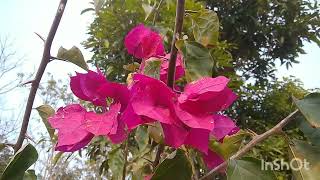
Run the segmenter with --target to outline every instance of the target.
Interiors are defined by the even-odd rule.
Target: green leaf
[[[68,50],[62,47],[60,47],[58,51],[57,58],[62,59],[60,60],[65,60],[74,64],[80,67],[85,70],[88,70],[88,65],[86,63],[83,55],[79,48],[75,46],[72,47],[72,48]]]
[[[268,170],[262,170],[261,162],[257,159],[249,157],[248,157],[237,160],[230,160],[228,164],[227,171],[227,176],[228,180],[276,180],[276,176],[275,175],[272,171]]]
[[[151,180],[163,180],[167,179],[186,180],[191,180],[192,174],[192,168],[190,163],[183,150],[179,149],[178,149],[168,156],[162,163],[158,165],[153,176],[152,176]]]
[[[311,125],[313,127],[319,128],[320,126],[320,93],[311,93],[304,98],[300,100],[298,100],[294,98],[294,101],[297,106],[306,119]]]
[[[28,170],[27,170],[24,175],[23,180],[37,180],[37,177],[35,173],[35,170],[30,170],[32,169]]]
[[[158,79],[160,79],[160,73],[161,63],[162,61],[160,59],[152,57],[153,58],[150,58],[146,61],[145,62],[144,70],[143,73],[144,74],[151,77]]]
[[[142,7],[145,13],[145,20],[147,20],[150,15],[153,11],[153,9],[154,9],[156,4],[154,4],[154,7],[153,7],[146,3],[142,3]]]
[[[242,130],[237,133],[230,136],[225,136],[222,143],[219,142],[214,139],[210,139],[209,147],[210,149],[211,150],[217,153],[223,157],[224,159],[228,159],[230,157],[240,149],[241,144],[245,138],[249,136],[249,133],[245,131]]]
[[[135,72],[138,68],[139,70],[140,64],[136,62],[133,63],[127,64],[128,65],[123,65],[123,68],[128,71],[133,72]]]
[[[293,175],[294,176],[296,180],[314,180],[319,178],[320,176],[320,170],[319,172],[320,166],[320,151],[319,147],[313,146],[309,144],[306,142],[298,140],[293,140],[293,145],[289,145],[289,155],[291,160],[294,159],[293,167],[296,169],[292,169]],[[304,165],[300,167],[302,168],[299,170],[297,170],[300,165],[302,165],[300,162],[304,163]]]
[[[48,118],[54,115],[55,114],[55,110],[49,105],[42,105],[36,108],[36,109],[38,112],[48,132],[52,142],[55,142],[55,136],[54,134],[55,130],[53,129],[48,121]]]
[[[312,144],[320,146],[320,129],[318,128],[314,128],[305,120],[306,119],[302,117],[297,120],[301,121],[299,123],[299,128],[304,134],[307,138]]]
[[[65,152],[58,152],[54,157],[52,160],[53,168],[55,166],[63,154]]]
[[[164,140],[163,133],[164,135],[163,130],[159,122],[156,122],[152,124],[153,125],[148,126],[148,133],[151,138],[156,142],[159,143],[163,143],[163,138]]]
[[[146,148],[148,144],[149,138],[147,130],[147,127],[141,126],[140,126],[136,129],[135,136],[135,140],[137,141],[139,148],[140,151],[144,150]]]
[[[217,15],[214,11],[206,9],[202,9],[204,10],[199,11],[196,13],[192,13],[190,17],[191,17],[192,27],[193,34],[196,41],[204,46],[213,45],[215,45],[218,40],[219,32],[219,20]]]
[[[112,179],[121,179],[122,175],[122,171],[124,166],[124,155],[121,148],[117,146],[114,146],[113,149],[108,155],[108,165],[112,173]]]
[[[213,59],[209,51],[209,50],[199,43],[195,42],[191,42],[180,40],[178,40],[176,44],[177,47],[183,54],[186,66],[187,74],[188,78],[187,76],[188,81],[193,81],[205,76],[211,77],[212,75],[212,70],[214,63]]]
[[[31,144],[27,144],[18,150],[5,169],[1,178],[1,180],[19,180],[23,179],[25,172],[30,166],[36,162],[38,158],[38,154],[35,148]]]

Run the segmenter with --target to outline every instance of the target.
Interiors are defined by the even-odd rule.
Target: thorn
[[[39,34],[37,32],[33,32],[44,42],[47,41],[43,38],[45,37],[43,37]]]
[[[33,80],[29,80],[31,81],[28,81],[24,83],[21,84],[21,86],[28,85],[26,84],[31,84],[35,81]]]

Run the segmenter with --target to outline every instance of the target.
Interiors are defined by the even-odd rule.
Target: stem
[[[171,46],[171,51],[169,63],[168,74],[167,81],[167,85],[173,89],[174,85],[175,72],[176,62],[177,53],[178,51],[175,45],[176,41],[179,37],[181,35],[183,22],[184,14],[184,8],[185,0],[177,0],[176,15],[175,24],[175,28]]]
[[[169,61],[168,73],[167,80],[167,84],[170,88],[174,89],[174,85],[176,61],[177,53],[178,51],[176,47],[175,46],[176,41],[179,37],[181,35],[183,22],[185,7],[184,8],[185,2],[185,0],[177,0],[176,13],[175,26],[174,33],[171,45],[171,53]],[[154,161],[153,166],[155,167],[159,164],[162,152],[164,151],[164,144],[159,144],[159,146],[157,152],[156,157]]]
[[[124,165],[122,175],[122,180],[125,180],[126,176],[127,161],[128,151],[128,147],[129,135],[128,138],[125,142],[124,153]]]
[[[218,166],[213,169],[208,173],[199,179],[201,180],[210,179],[210,176],[219,170],[226,167],[228,163],[229,160],[232,160],[237,159],[241,157],[247,153],[249,151],[257,144],[271,136],[275,134],[278,134],[282,132],[282,128],[290,121],[295,118],[298,114],[299,110],[296,110],[290,114],[285,118],[282,120],[275,126],[269,130],[264,133],[260,135],[255,136],[253,139],[240,150],[235,154]]]
[[[156,9],[155,10],[154,18],[153,19],[153,23],[152,23],[154,26],[158,18],[159,14],[159,10],[161,6],[162,5],[164,0],[160,0],[160,1]]]
[[[43,53],[40,65],[39,65],[35,78],[32,82],[32,84],[28,98],[26,107],[20,132],[19,136],[14,148],[15,152],[17,152],[21,147],[25,138],[25,135],[27,130],[31,112],[35,97],[37,91],[42,77],[47,65],[50,61],[50,56],[51,58],[50,52],[53,40],[55,35],[64,11],[65,7],[67,3],[67,0],[61,0],[58,7],[55,17],[52,24],[47,38],[45,41]]]

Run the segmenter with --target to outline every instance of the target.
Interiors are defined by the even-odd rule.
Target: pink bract
[[[59,151],[70,152],[78,150],[82,148],[88,144],[94,135],[87,131],[85,124],[85,118],[86,110],[78,104],[73,104],[67,106],[63,108],[59,108],[57,112],[54,116],[49,118],[49,122],[53,128],[58,129],[58,142],[55,149]]]
[[[236,96],[227,86],[228,79],[223,77],[215,78],[205,78],[187,85],[186,90],[179,96],[163,83],[159,80],[141,74],[137,74],[132,77],[134,82],[131,89],[132,96],[131,101],[133,110],[137,115],[159,121],[161,123],[164,133],[166,143],[171,146],[177,148],[183,144],[189,145],[205,153],[209,152],[208,151],[209,134],[211,133],[219,138],[226,135],[225,133],[230,131],[235,127],[234,123],[230,123],[228,118],[214,113],[223,110],[235,100]],[[189,106],[189,102],[198,103],[198,101],[207,104],[209,108],[205,108],[205,111],[199,108],[191,109]],[[142,121],[136,121],[134,126],[145,123]],[[225,126],[223,125],[224,121],[228,124]],[[209,105],[215,107],[210,109]]]
[[[151,57],[162,56],[165,54],[164,46],[162,41],[162,37],[157,33],[146,27],[142,24],[135,26],[127,35],[126,35],[124,43],[125,43],[125,47],[127,48],[128,53],[139,59],[146,59]]]

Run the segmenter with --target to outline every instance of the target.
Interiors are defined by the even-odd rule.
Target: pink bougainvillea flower
[[[91,101],[94,105],[101,106],[105,106],[106,104],[106,99],[99,94],[98,95],[97,89],[99,89],[103,84],[107,83],[107,81],[103,74],[100,71],[96,72],[89,70],[88,73],[84,74],[80,73],[77,73],[76,76],[71,77],[70,85],[71,87],[72,92],[79,98],[86,101]]]
[[[85,124],[85,118],[86,110],[78,104],[73,104],[67,106],[63,108],[59,108],[57,112],[54,116],[49,118],[49,122],[53,128],[58,129],[58,142],[55,149],[59,151],[70,152],[78,150],[84,147],[90,142],[94,135],[87,131]]]
[[[162,56],[165,54],[164,46],[163,44],[162,37],[158,33],[153,31],[149,28],[145,27],[142,23],[132,29],[126,36],[124,42],[127,49],[128,53],[134,56],[139,59],[147,59],[151,57]]]
[[[98,136],[99,135],[103,135],[116,134],[118,127],[118,114],[120,110],[121,106],[120,104],[113,104],[115,105],[111,105],[110,110],[107,112],[101,114],[93,113],[95,112],[90,112],[86,113],[85,120],[86,118],[86,129],[93,134]]]
[[[214,122],[214,127],[211,132],[212,135],[219,141],[225,137],[227,135],[229,135],[238,131],[239,129],[234,122],[229,117],[217,114],[213,116]]]
[[[162,81],[140,74],[136,74],[133,78],[134,83],[131,90],[132,94],[131,102],[133,110],[137,115],[155,120],[161,122],[164,133],[166,145],[167,144],[171,146],[177,148],[183,144],[191,146],[198,149],[204,153],[208,153],[208,145],[210,133],[219,137],[227,135],[224,133],[231,131],[235,126],[228,121],[231,120],[224,116],[216,114],[215,113],[225,109],[235,100],[236,96],[227,86],[228,79],[223,77],[215,78],[205,78],[188,85],[185,91],[179,96],[168,87]],[[206,105],[206,111],[204,111],[198,107],[192,110],[189,106],[194,106],[195,103],[201,107],[201,105],[197,102],[200,101]],[[141,121],[137,121],[134,123],[142,124],[147,122]],[[226,126],[223,125],[223,121],[227,122]],[[209,105],[215,107],[210,109]],[[223,84],[219,83],[222,79]]]

